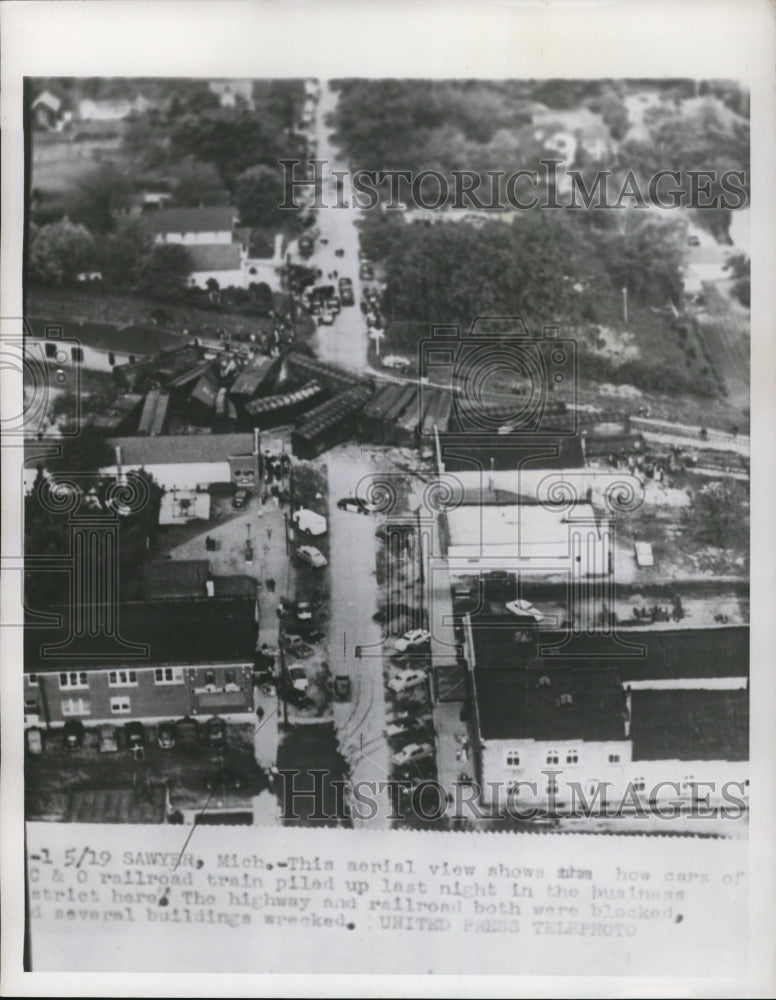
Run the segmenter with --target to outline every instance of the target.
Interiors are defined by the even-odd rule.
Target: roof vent
[[[566,692],[561,694],[558,700],[558,706],[573,705],[573,696],[569,693]]]
[[[550,677],[546,675],[541,675],[538,680],[538,687],[551,687],[551,681]]]

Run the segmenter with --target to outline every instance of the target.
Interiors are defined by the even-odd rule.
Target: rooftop
[[[566,668],[547,668],[540,671],[512,669],[476,669],[474,675],[481,735],[485,739],[515,739],[554,740],[578,739],[603,741],[624,739],[625,700],[618,673],[614,668],[593,669],[583,672]]]
[[[254,445],[254,436],[250,433],[216,435],[204,433],[142,437],[115,437],[108,440],[111,447],[120,446],[122,451],[122,463],[126,466],[141,466],[217,462],[226,462],[231,455],[251,455]]]
[[[187,249],[192,261],[192,272],[217,271],[226,271],[239,270],[241,266],[241,251],[238,243],[229,244],[214,244],[190,245]]]
[[[144,220],[155,233],[231,232],[237,216],[237,210],[231,207],[211,206],[209,207],[174,208],[164,208],[144,215]]]
[[[656,631],[630,629],[621,631],[620,640],[631,644],[631,650],[618,646],[618,642],[602,633],[573,636],[562,649],[562,655],[536,657],[532,646],[531,654],[538,666],[562,662],[583,672],[601,665],[603,657],[616,664],[623,682],[645,680],[685,679],[711,677],[747,677],[749,672],[749,626],[729,626],[700,629],[668,629]],[[472,636],[477,667],[485,670],[509,667],[517,663],[519,651],[527,647],[515,638],[524,630],[510,614],[489,617],[479,616],[472,618]],[[543,646],[559,645],[569,636],[564,632],[536,628],[535,633]],[[645,655],[628,655],[634,647]],[[622,655],[618,655],[618,648],[622,648]]]
[[[108,665],[132,664],[146,666],[164,663],[191,664],[216,662],[252,661],[258,632],[255,598],[241,597],[192,597],[181,599],[153,599],[121,603],[118,609],[118,633],[124,642],[147,647],[147,651],[124,648],[106,638],[75,634],[69,627],[67,608],[52,608],[50,612],[62,615],[63,621],[60,627],[47,628],[30,626],[25,630],[24,643],[25,670],[36,672],[55,672],[71,669],[101,669]],[[90,606],[95,618],[108,615],[109,609]]]
[[[447,513],[450,556],[473,557],[491,556],[516,559],[547,558],[555,559],[568,557],[570,545],[570,526],[574,521],[594,519],[594,511],[591,504],[578,501],[570,511],[565,505],[522,504],[457,508]]]
[[[98,350],[119,352],[147,357],[154,357],[165,351],[181,347],[187,344],[189,338],[160,330],[156,327],[139,325],[120,326],[106,323],[86,322],[56,322],[39,317],[35,317],[30,320],[30,328],[35,336],[42,338],[50,337],[46,330],[61,329],[61,339],[65,340],[69,339]]]
[[[632,693],[631,732],[633,743],[632,760],[749,760],[749,690],[639,690]]]
[[[206,582],[210,575],[209,560],[195,560],[165,560],[148,562],[143,570],[142,592],[146,600],[153,600],[186,597],[204,597],[206,593]]]

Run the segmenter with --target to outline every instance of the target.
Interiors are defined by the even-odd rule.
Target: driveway
[[[352,781],[383,782],[390,778],[389,749],[384,736],[385,710],[381,648],[382,629],[372,619],[378,608],[378,585],[375,573],[377,519],[337,509],[336,502],[340,497],[352,495],[360,477],[380,470],[354,446],[332,450],[328,456],[329,512],[331,582],[329,653],[332,675],[347,674],[351,680],[351,702],[334,704],[334,719],[342,754],[350,764]],[[378,815],[368,823],[373,827],[388,826],[389,798],[384,791],[378,798]],[[357,646],[368,647],[370,655],[356,657]],[[354,819],[354,826],[363,825]]]

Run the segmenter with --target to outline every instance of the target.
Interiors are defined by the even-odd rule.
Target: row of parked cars
[[[435,756],[434,736],[427,671],[423,667],[403,666],[392,670],[387,683],[388,692],[394,699],[395,709],[388,719],[385,734],[392,748],[391,759],[393,766],[409,778],[422,776],[416,765],[432,763]],[[396,639],[391,657],[394,664],[411,663],[415,655],[428,651],[431,637],[429,632],[423,629],[413,629]]]
[[[149,741],[147,727],[138,721],[132,721],[122,726],[106,723],[94,728],[88,728],[79,720],[66,720],[61,732],[62,745],[68,750],[75,750],[88,745],[94,746],[101,753],[110,753],[125,749],[133,752],[144,749]],[[195,750],[201,746],[210,749],[220,749],[226,745],[227,733],[227,724],[221,717],[215,716],[202,723],[187,716],[176,721],[162,722],[157,725],[154,742],[161,750],[170,750],[176,747],[186,750]],[[30,754],[38,755],[43,752],[47,735],[38,726],[26,730],[27,747]]]

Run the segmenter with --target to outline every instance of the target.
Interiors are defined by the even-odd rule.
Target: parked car
[[[355,301],[352,279],[345,277],[339,279],[338,285],[339,289],[340,299],[342,306],[353,306]]]
[[[297,554],[298,558],[313,568],[321,568],[326,566],[328,562],[324,555],[316,548],[312,546],[300,546],[297,550]]]
[[[421,730],[426,728],[432,723],[432,716],[428,713],[416,716],[411,713],[403,713],[407,718],[390,722],[386,725],[385,734],[388,738],[395,738],[403,736],[416,730]]]
[[[304,667],[298,664],[293,664],[288,667],[288,673],[293,689],[297,692],[303,694],[307,692],[309,685],[309,681]]]
[[[345,253],[344,249],[342,248],[337,248],[335,251],[335,256],[339,257],[340,258],[344,257]]]
[[[157,735],[157,743],[160,749],[172,749],[175,745],[175,728],[172,723],[161,723],[158,728]]]
[[[334,697],[336,702],[346,702],[351,700],[351,680],[349,676],[345,675],[336,675],[334,682]]]
[[[334,315],[338,315],[341,310],[341,304],[339,298],[336,296],[332,296],[326,300],[325,304],[325,308],[332,312]]]
[[[100,753],[118,752],[118,746],[116,730],[113,725],[107,724],[101,726],[99,732],[99,740],[98,747]]]
[[[85,730],[83,724],[78,720],[69,720],[64,724],[63,731],[63,742],[65,747],[70,750],[79,748],[83,745],[85,734]]]
[[[311,238],[306,236],[301,236],[298,241],[298,248],[300,256],[306,259],[310,257],[314,250],[313,242]]]
[[[421,629],[416,629],[405,632],[404,636],[396,640],[394,645],[397,652],[402,653],[412,648],[419,648],[426,645],[430,642],[431,636],[428,631]]]
[[[405,372],[410,368],[410,360],[400,355],[387,355],[382,358],[382,366],[386,368],[397,370]]]
[[[688,246],[697,247],[701,245],[701,241],[697,235],[692,235],[688,237],[687,242]]]
[[[141,722],[133,721],[126,725],[125,730],[128,746],[131,750],[136,747],[145,747],[145,728]]]
[[[280,637],[279,642],[283,649],[292,654],[301,658],[304,658],[312,655],[313,651],[312,647],[308,645],[300,635],[286,633]]]
[[[26,743],[28,752],[32,755],[40,755],[43,751],[43,735],[40,729],[34,727],[26,730]]]
[[[296,601],[294,605],[294,613],[297,621],[310,621],[313,617],[313,605],[308,601],[303,600],[301,601]]]
[[[247,489],[238,489],[232,500],[232,507],[235,509],[244,509],[248,502],[250,495]]]
[[[196,749],[199,743],[199,723],[191,717],[186,716],[175,723],[175,734],[177,745],[183,749],[188,750],[192,750]]]
[[[432,745],[424,742],[408,744],[392,755],[392,762],[398,766],[403,766],[434,756],[434,749]]]
[[[425,672],[418,670],[402,670],[393,675],[388,682],[388,688],[396,693],[404,691],[423,684],[427,681]]]
[[[310,536],[318,536],[324,534],[327,530],[327,523],[324,517],[308,509],[302,508],[294,512],[291,519],[294,525],[304,534]]]
[[[313,622],[309,621],[296,623],[301,636],[307,643],[316,644],[325,639],[325,633],[320,629],[315,626]]]
[[[359,278],[362,280],[370,280],[374,278],[374,270],[371,264],[367,261],[362,261],[359,270]]]
[[[337,509],[358,513],[366,515],[373,511],[366,502],[358,498],[352,497],[341,498],[337,502]]]
[[[334,315],[330,310],[326,310],[321,312],[320,316],[318,318],[318,325],[324,325],[329,326],[333,325],[334,321]]]
[[[207,746],[212,749],[222,749],[226,744],[226,739],[227,729],[226,722],[217,715],[208,720],[205,727]]]
[[[545,616],[529,602],[524,600],[519,599],[507,603],[505,606],[508,611],[515,615],[523,617],[529,617],[538,622],[543,620]]]

